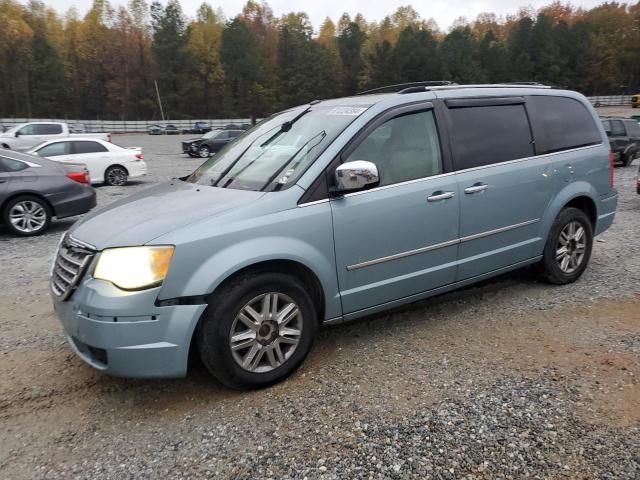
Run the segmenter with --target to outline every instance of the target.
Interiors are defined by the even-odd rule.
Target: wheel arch
[[[270,272],[287,274],[301,281],[308,290],[318,310],[318,317],[321,322],[324,317],[325,309],[325,295],[320,280],[313,270],[306,265],[298,261],[285,258],[260,261],[243,267],[231,273],[218,284],[212,292],[205,296],[206,300],[210,298],[235,279],[246,274],[254,274]]]
[[[25,191],[21,191],[17,192],[14,192],[5,199],[0,204],[0,215],[2,215],[4,211],[5,206],[12,200],[18,197],[23,196],[29,196],[36,197],[43,201],[48,207],[52,213],[52,217],[56,217],[56,210],[49,200],[39,192]]]
[[[293,276],[302,282],[311,294],[314,303],[318,310],[318,323],[321,324],[324,319],[326,307],[325,294],[320,280],[314,271],[306,265],[298,261],[289,259],[280,258],[260,261],[242,267],[231,273],[218,283],[212,292],[203,297],[206,303],[227,285],[239,277],[251,273],[255,274],[267,272],[271,272],[284,273]],[[198,331],[205,317],[206,309],[195,324],[190,334],[189,349],[190,365],[197,348],[197,339]]]
[[[586,182],[579,181],[567,184],[564,189],[559,192],[551,202],[548,207],[542,220],[540,234],[545,243],[552,225],[560,212],[567,207],[575,207],[585,212],[589,218],[595,232],[597,226],[598,212],[598,197],[597,193],[592,185]]]

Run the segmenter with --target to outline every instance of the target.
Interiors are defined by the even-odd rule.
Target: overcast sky
[[[520,3],[509,0],[471,0],[465,1],[437,0],[413,2],[406,0],[386,0],[382,1],[366,0],[271,0],[267,2],[272,8],[276,16],[293,11],[303,11],[308,14],[316,30],[327,15],[335,21],[344,12],[354,15],[361,12],[368,21],[382,19],[385,15],[390,14],[400,6],[411,4],[423,18],[434,18],[442,30],[447,30],[455,19],[462,16],[472,20],[481,12],[491,12],[501,15],[516,13],[520,6],[532,6],[536,8],[549,4],[552,0],[524,0]],[[85,14],[92,4],[92,0],[46,0],[45,3],[64,13],[70,6],[75,6],[81,15]],[[246,2],[242,0],[215,0],[208,2],[215,8],[221,7],[228,18],[235,16]],[[181,0],[180,2],[186,15],[192,17],[203,0]],[[577,7],[590,8],[603,2],[595,0],[579,0],[570,3]],[[113,6],[126,4],[128,0],[109,0]],[[166,4],[166,0],[160,1]]]

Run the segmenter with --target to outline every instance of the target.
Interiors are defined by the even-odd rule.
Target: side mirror
[[[20,135],[20,132],[18,131],[16,133],[15,131],[15,136],[17,139]]]
[[[612,130],[610,129],[605,129],[605,132],[608,137],[610,137],[612,133]]]
[[[371,162],[362,160],[357,160],[344,163],[336,168],[335,173],[335,178],[336,186],[333,193],[345,193],[351,191],[359,190],[372,185],[379,183],[379,177],[378,170],[375,164]]]

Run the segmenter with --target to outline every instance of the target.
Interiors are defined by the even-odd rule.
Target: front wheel
[[[298,368],[310,350],[317,330],[318,321],[316,308],[309,294],[297,279],[285,274],[264,272],[244,275],[236,279],[216,293],[206,312],[197,334],[197,344],[202,361],[209,371],[226,386],[237,389],[254,389],[266,387],[285,379]]]
[[[199,156],[202,158],[207,158],[211,155],[211,151],[209,147],[207,146],[201,146],[198,151]]]
[[[121,186],[125,185],[128,179],[128,173],[123,167],[119,166],[113,166],[109,167],[105,173],[105,184],[112,186]]]
[[[593,227],[588,217],[582,210],[575,208],[567,208],[562,210],[552,225],[544,251],[543,258],[538,266],[541,277],[548,282],[555,284],[567,284],[576,281],[582,274],[586,268],[590,258],[593,242]]]

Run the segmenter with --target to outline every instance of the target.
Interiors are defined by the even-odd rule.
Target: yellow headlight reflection
[[[110,282],[122,289],[129,290],[148,288],[160,284],[167,274],[174,251],[174,246],[144,246],[142,247],[129,247],[106,249],[101,253],[92,277]]]

